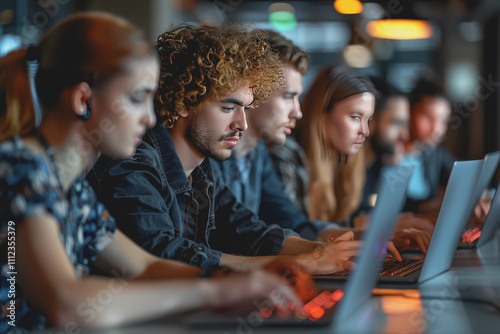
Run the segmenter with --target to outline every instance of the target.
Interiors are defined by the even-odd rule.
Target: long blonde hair
[[[376,90],[368,79],[360,77],[353,77],[343,73],[334,73],[331,66],[321,71],[302,101],[301,108],[304,112],[304,117],[297,130],[297,138],[304,149],[310,165],[310,180],[308,192],[309,202],[309,218],[330,221],[335,221],[341,218],[349,217],[360,204],[365,177],[365,164],[362,152],[349,157],[342,154],[332,146],[327,137],[327,130],[324,120],[324,115],[332,110],[335,103],[351,96],[367,92],[371,93],[376,97]]]

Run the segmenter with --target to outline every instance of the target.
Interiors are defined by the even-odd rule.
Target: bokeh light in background
[[[0,58],[1,58],[11,51],[22,47],[22,41],[20,37],[12,34],[3,34],[5,35],[0,35]]]
[[[335,0],[333,4],[334,8],[338,12],[342,14],[358,14],[362,12],[363,10],[363,4],[358,0]]]
[[[354,45],[349,45],[344,48],[343,53],[344,59],[346,63],[351,67],[356,68],[364,68],[372,65],[373,58],[371,50],[364,45],[360,44]]]
[[[385,19],[383,20],[371,21],[367,23],[366,28],[367,31],[372,37],[386,39],[397,39],[401,40],[414,39],[423,39],[432,37],[433,31],[432,25],[429,22],[422,20],[394,19]]]
[[[275,3],[270,5],[268,9],[269,15],[269,21],[274,29],[282,32],[287,31],[293,30],[297,25],[297,19],[295,15],[295,8],[291,5],[287,3]]]

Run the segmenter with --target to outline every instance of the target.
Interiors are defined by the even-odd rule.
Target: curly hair
[[[238,89],[243,81],[248,81],[253,90],[254,98],[253,107],[266,100],[271,92],[282,87],[284,83],[282,64],[277,54],[273,52],[269,44],[265,40],[265,36],[259,30],[249,31],[240,25],[229,25],[214,27],[205,25],[198,27],[183,25],[159,35],[156,45],[160,58],[161,73],[159,85],[155,98],[155,107],[158,118],[169,128],[173,127],[180,111],[191,108],[195,110],[204,102],[215,99]]]

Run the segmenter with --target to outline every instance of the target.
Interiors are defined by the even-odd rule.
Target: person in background
[[[250,273],[217,273],[218,278],[197,278],[203,270],[182,263],[158,258],[144,251],[117,229],[113,218],[100,202],[82,174],[99,152],[121,159],[133,154],[142,136],[156,121],[152,103],[159,72],[158,60],[138,30],[122,19],[102,13],[87,13],[72,16],[47,33],[35,47],[13,51],[0,60],[0,128],[10,130],[2,133],[0,148],[1,237],[0,241],[2,277],[0,285],[0,302],[3,312],[0,318],[0,331],[16,333],[53,326],[70,326],[74,330],[79,325],[102,327],[135,322],[200,307],[216,307],[274,296],[278,290],[283,298],[275,302],[301,306],[301,301],[284,278],[275,273],[285,271],[302,279],[294,280],[297,287],[309,282],[307,274],[296,265],[292,266],[282,263],[272,264],[269,270],[257,270]],[[88,275],[92,265],[113,278]],[[95,308],[104,291],[111,293],[112,298]]]
[[[446,133],[451,112],[451,105],[440,88],[436,83],[426,79],[420,79],[411,93],[411,100],[409,137],[405,144],[405,153],[403,157],[402,165],[414,166],[414,170],[408,188],[408,199],[404,209],[408,211],[437,215],[451,170],[456,159],[452,154],[441,145],[443,139]]]
[[[286,139],[302,116],[298,97],[302,94],[302,76],[307,73],[309,65],[309,55],[277,32],[269,30],[263,30],[267,41],[278,55],[283,64],[283,73],[285,81],[285,86],[271,93],[267,101],[247,113],[248,128],[236,146],[230,158],[215,164],[217,175],[232,192],[238,200],[268,224],[276,224],[284,228],[290,229],[301,236],[311,240],[327,240],[331,237],[336,237],[347,231],[334,224],[323,221],[309,220],[306,215],[299,211],[295,203],[289,199],[276,172],[266,146],[279,146],[284,144]]]
[[[378,97],[375,104],[374,114],[370,124],[370,136],[363,147],[362,152],[364,155],[366,167],[366,176],[363,191],[363,196],[359,207],[355,215],[360,215],[370,212],[375,203],[380,171],[384,165],[398,165],[402,161],[404,153],[404,143],[409,139],[409,121],[410,107],[409,100],[406,94],[398,90],[381,78],[373,77],[368,78],[374,85],[378,93]],[[405,225],[407,233],[411,231],[415,228],[428,232],[431,236],[434,225],[429,221],[420,217],[416,217],[412,212],[404,212],[399,217],[398,224],[400,229]],[[398,245],[402,242],[396,242]]]
[[[101,157],[87,177],[101,199],[118,221],[120,228],[142,247],[160,257],[180,260],[207,269],[219,266],[242,269],[259,267],[278,257],[285,257],[303,266],[312,273],[331,273],[348,269],[352,266],[351,258],[358,251],[359,241],[351,241],[353,232],[321,244],[292,235],[275,224],[268,225],[239,202],[232,193],[214,174],[213,159],[220,161],[228,159],[247,127],[246,114],[268,97],[270,93],[283,85],[282,65],[260,31],[247,32],[238,25],[217,27],[202,26],[198,27],[184,26],[166,32],[158,37],[157,47],[160,55],[161,77],[155,101],[156,112],[160,121],[155,127],[147,132],[144,140],[133,157],[119,160]]]
[[[357,154],[369,133],[368,123],[372,116],[377,93],[371,82],[367,78],[353,77],[344,73],[337,73],[330,67],[321,71],[303,100],[301,106],[305,117],[299,124],[296,135],[304,150],[310,167],[308,192],[309,206],[309,218],[331,221],[335,221],[349,228],[365,229],[368,220],[366,215],[353,219],[352,215],[358,207],[361,199],[366,170],[363,154]],[[399,220],[393,238],[399,248],[407,247],[412,240],[422,251],[426,251],[431,233],[418,229],[408,230],[408,226],[414,224],[409,217]],[[276,159],[286,156],[275,152]],[[280,148],[275,149],[278,153]],[[289,147],[284,150],[290,151]]]

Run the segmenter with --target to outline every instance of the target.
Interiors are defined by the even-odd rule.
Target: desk
[[[374,295],[351,317],[329,327],[317,328],[264,328],[252,327],[244,318],[234,328],[191,329],[182,322],[186,315],[172,316],[149,322],[111,330],[96,331],[95,329],[83,329],[80,333],[144,334],[155,333],[203,333],[212,334],[295,333],[390,333],[399,334],[422,333],[439,334],[500,333],[500,252],[483,254],[481,258],[475,251],[458,251],[450,270],[423,283],[418,290],[392,290],[390,295]],[[65,333],[64,329],[51,329],[39,333]],[[330,284],[321,283],[322,288]]]

